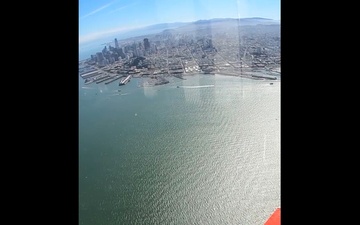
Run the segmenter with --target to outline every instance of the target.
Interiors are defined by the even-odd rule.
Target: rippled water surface
[[[80,77],[79,98],[79,225],[142,224],[231,224],[262,225],[280,203],[280,81],[253,80],[221,75],[194,75],[182,80],[172,77],[169,84],[153,87],[137,87],[141,78],[134,78],[125,86],[118,86],[118,80],[110,84],[95,84],[85,85]]]

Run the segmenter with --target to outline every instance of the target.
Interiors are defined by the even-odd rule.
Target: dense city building
[[[111,71],[115,74],[123,74],[124,76],[131,74],[136,77],[147,76],[157,77],[162,76],[175,76],[180,78],[185,75],[197,73],[216,74],[214,73],[253,78],[266,78],[273,79],[280,76],[280,24],[269,25],[241,26],[230,20],[225,20],[216,24],[201,23],[188,27],[165,31],[155,34],[130,38],[119,41],[115,38],[115,47],[104,47],[102,51],[93,56],[87,61],[89,65],[94,65],[107,71]],[[257,70],[266,71],[270,77],[256,75]],[[123,48],[120,48],[120,43]]]

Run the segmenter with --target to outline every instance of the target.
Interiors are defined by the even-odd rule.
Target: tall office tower
[[[107,51],[106,45],[102,51],[103,54],[106,54],[108,50]]]
[[[104,61],[104,57],[102,52],[97,52],[96,55],[98,64],[99,63],[100,63]]]
[[[144,41],[144,45],[145,51],[151,50],[150,49],[150,44],[148,38],[145,38]]]
[[[117,51],[118,55],[122,58],[125,58],[126,56],[124,53],[122,48],[121,48],[117,49]]]
[[[213,47],[212,39],[211,38],[207,40],[207,43],[210,48],[214,48]]]
[[[118,49],[119,48],[119,44],[118,43],[117,38],[115,38],[115,48]]]

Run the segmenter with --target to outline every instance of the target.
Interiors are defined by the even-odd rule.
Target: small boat
[[[87,85],[94,82],[94,79],[92,78],[87,78],[84,80],[84,84]]]
[[[131,75],[126,76],[128,77],[122,79],[119,83],[119,86],[127,84],[129,81],[130,83]]]

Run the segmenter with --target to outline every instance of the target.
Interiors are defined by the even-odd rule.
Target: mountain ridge
[[[252,25],[267,25],[280,24],[280,21],[267,18],[257,17],[251,17],[247,18],[216,18],[192,21],[193,22],[183,22],[163,23],[155,24],[147,26],[134,30],[125,33],[128,34],[133,34],[132,37],[155,34],[156,33],[162,32],[166,30],[170,30],[180,28],[186,28],[187,26],[206,25],[210,25],[225,22],[234,22],[239,23],[237,24],[241,26]],[[131,37],[127,37],[122,39],[132,38]],[[125,35],[128,36],[130,35]]]
[[[124,32],[120,32],[109,34],[100,38],[85,43],[79,44],[81,51],[80,55],[82,55],[81,59],[85,57],[93,52],[100,51],[104,46],[110,44],[114,45],[114,40],[116,37],[119,41],[122,40],[126,40],[132,38],[138,38],[147,35],[152,35],[166,31],[172,32],[175,29],[186,30],[201,29],[210,27],[216,25],[221,27],[223,25],[220,23],[228,23],[224,25],[233,27],[238,26],[268,25],[280,25],[280,20],[277,20],[259,17],[250,17],[248,18],[222,18],[202,19],[190,22],[178,22],[162,23],[154,24],[135,29],[130,31]]]

